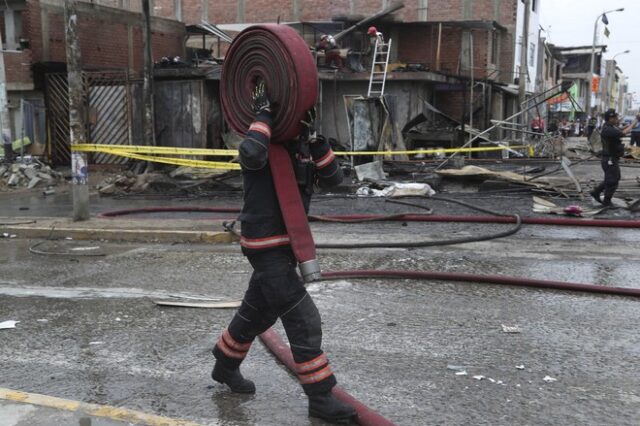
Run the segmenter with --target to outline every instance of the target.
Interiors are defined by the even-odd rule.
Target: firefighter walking
[[[254,393],[256,389],[253,382],[243,377],[239,368],[256,337],[280,319],[286,332],[296,366],[296,373],[304,391],[309,399],[309,415],[333,422],[348,422],[356,416],[355,410],[334,397],[330,390],[337,384],[328,359],[321,348],[322,336],[320,315],[296,270],[297,262],[290,245],[290,241],[281,212],[269,164],[268,152],[272,123],[272,106],[264,84],[259,82],[252,94],[253,106],[256,116],[239,148],[244,190],[244,204],[241,214],[241,248],[254,270],[242,303],[229,325],[222,333],[213,350],[216,361],[211,377],[216,381],[225,384],[235,393]],[[326,188],[342,182],[342,172],[328,143],[324,138],[315,136],[312,130],[314,115],[310,111],[305,134],[286,145],[292,160],[304,206],[308,210],[314,183]]]

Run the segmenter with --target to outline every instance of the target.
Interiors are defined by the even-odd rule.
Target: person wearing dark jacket
[[[624,145],[622,142],[622,137],[630,132],[633,127],[637,124],[637,119],[624,129],[618,128],[619,120],[618,115],[614,109],[609,109],[604,114],[604,124],[601,131],[602,148],[602,154],[601,165],[604,172],[604,180],[595,188],[589,193],[595,200],[605,206],[612,206],[611,200],[618,186],[621,175],[619,164],[619,160],[624,154]],[[604,198],[599,197],[604,191]]]
[[[292,251],[273,182],[268,155],[272,123],[271,104],[263,83],[259,83],[252,95],[256,117],[239,148],[244,190],[244,203],[241,214],[241,248],[254,270],[241,305],[233,318],[218,340],[213,350],[216,361],[212,374],[214,380],[227,385],[235,393],[255,393],[255,384],[243,377],[239,369],[255,338],[270,327],[280,318],[286,332],[296,366],[297,376],[309,400],[309,415],[333,422],[347,422],[356,417],[355,410],[334,397],[331,390],[337,383],[327,357],[321,349],[322,333],[320,315],[296,270],[297,261]],[[324,138],[312,134],[308,141],[303,137],[287,143],[306,213],[308,209],[314,185],[335,186],[342,181],[342,172],[328,143]],[[312,116],[307,125],[311,126]]]

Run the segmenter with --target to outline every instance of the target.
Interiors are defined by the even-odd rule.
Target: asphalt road
[[[398,425],[568,425],[637,425],[640,411],[640,377],[637,365],[640,349],[637,326],[640,315],[640,299],[488,285],[429,281],[355,279],[316,283],[308,286],[323,316],[324,342],[342,388]],[[235,396],[210,380],[211,347],[233,314],[232,310],[160,308],[152,300],[178,295],[241,299],[251,269],[236,245],[158,245],[62,241],[44,246],[53,250],[97,246],[107,255],[99,257],[30,255],[28,247],[37,241],[0,238],[0,321],[19,320],[16,329],[0,330],[0,386],[87,402],[113,405],[206,424],[241,425],[323,425],[307,417],[306,400],[298,384],[259,342],[254,345],[242,371],[257,383],[256,396]],[[638,288],[640,231],[526,226],[515,236],[487,242],[425,249],[320,250],[323,270],[372,269],[434,270],[508,275]],[[504,225],[387,223],[359,225],[313,224],[317,241],[392,240],[462,236],[504,229]],[[344,200],[327,200],[316,204],[318,211],[372,208],[367,204],[346,207]],[[530,202],[484,201],[495,208],[530,210]],[[505,333],[502,326],[517,327],[518,333]]]

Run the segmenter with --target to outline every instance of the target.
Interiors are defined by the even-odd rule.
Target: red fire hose
[[[285,25],[266,24],[248,27],[235,38],[226,55],[221,77],[221,100],[225,119],[235,132],[244,135],[256,117],[252,107],[251,93],[259,79],[264,81],[269,97],[276,106],[273,119],[272,140],[278,142],[291,140],[298,136],[302,130],[300,122],[308,110],[314,107],[318,96],[318,74],[313,58],[306,43],[295,30]]]
[[[509,216],[488,216],[466,215],[462,216],[440,215],[408,214],[380,215],[370,214],[353,214],[349,215],[334,215],[308,216],[312,221],[326,218],[338,221],[342,220],[346,221],[363,220],[371,221],[380,220],[410,222],[441,222],[464,223],[516,223],[516,218]],[[616,228],[633,228],[640,229],[640,220],[592,219],[541,217],[525,217],[521,219],[523,224],[566,226],[578,226]],[[198,212],[221,213],[239,213],[241,208],[227,207],[169,206],[171,207],[153,207],[117,210],[99,213],[96,217],[114,217],[135,214],[144,214],[168,212]]]
[[[251,93],[258,81],[263,81],[270,98],[275,106],[271,142],[268,149],[269,163],[278,200],[293,252],[299,263],[299,269],[306,283],[320,278],[320,268],[316,258],[316,248],[306,215],[289,152],[282,144],[288,144],[302,133],[301,121],[316,104],[318,92],[318,79],[316,67],[307,45],[296,31],[285,25],[266,24],[250,27],[239,34],[234,40],[225,58],[221,81],[221,98],[225,118],[236,132],[246,134],[255,117],[252,107]]]

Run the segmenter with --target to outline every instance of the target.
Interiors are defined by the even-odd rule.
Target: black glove
[[[309,140],[309,149],[311,156],[314,161],[317,161],[324,157],[331,149],[331,147],[329,143],[323,135],[317,135]]]
[[[304,141],[308,140],[310,141],[315,139],[316,135],[315,123],[316,115],[316,110],[314,106],[313,108],[309,109],[306,114],[304,119],[299,122],[302,124],[302,131],[300,135],[300,139]]]
[[[264,81],[261,79],[254,89],[251,96],[253,109],[256,114],[260,114],[261,112],[266,111],[271,112],[272,104],[267,93]]]

